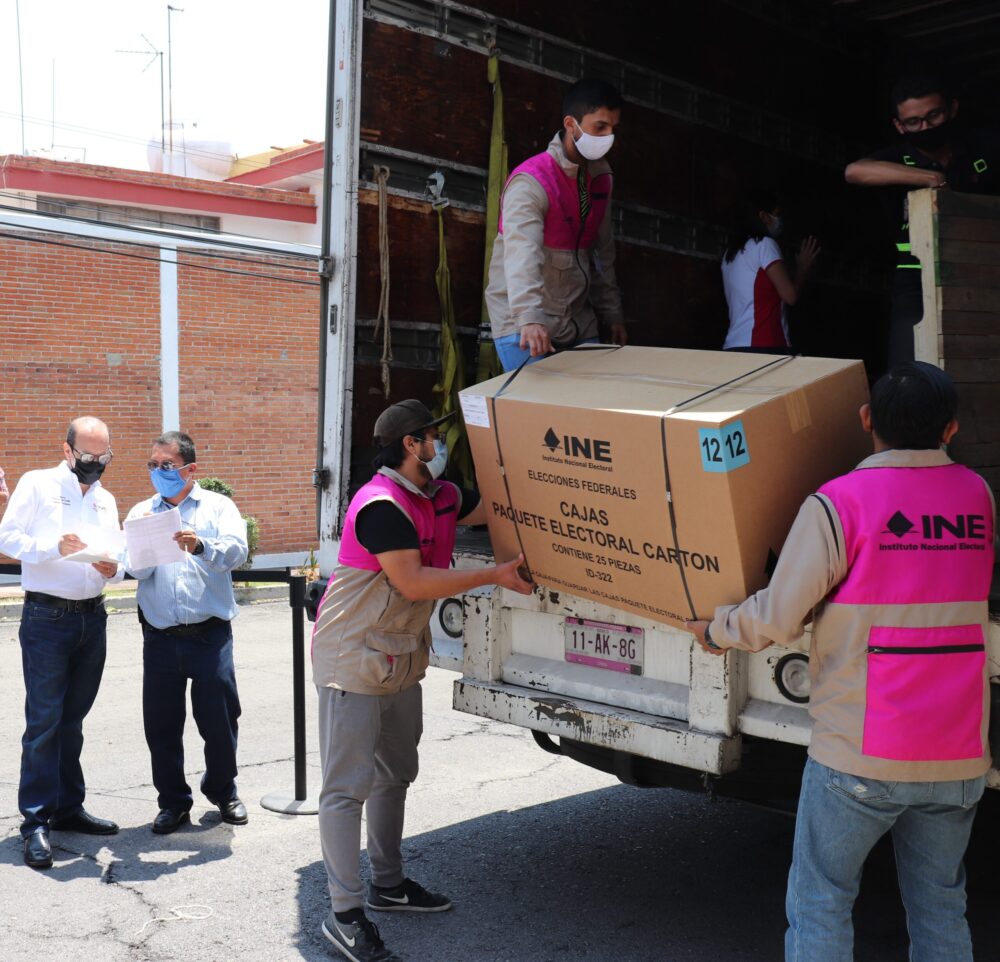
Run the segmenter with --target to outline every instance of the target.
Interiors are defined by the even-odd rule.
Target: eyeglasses
[[[149,471],[154,471],[159,470],[165,472],[176,470],[181,470],[187,466],[186,464],[176,465],[170,461],[160,463],[151,460],[146,462],[146,466]]]
[[[74,446],[70,445],[72,451],[77,461],[85,464],[96,463],[103,465],[107,465],[113,459],[113,453],[110,448],[103,454],[99,455],[78,451]]]
[[[909,117],[899,120],[900,125],[906,130],[912,132],[916,132],[925,124],[929,127],[934,127],[939,125],[947,116],[947,109],[938,107],[921,116]]]

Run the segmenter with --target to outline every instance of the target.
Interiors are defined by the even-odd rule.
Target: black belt
[[[203,621],[185,625],[177,625],[159,628],[149,623],[142,612],[140,607],[138,613],[140,623],[152,630],[175,637],[188,637],[203,633],[206,629],[219,626],[228,625],[229,621],[213,616]]]
[[[57,608],[75,613],[89,613],[95,611],[104,606],[104,596],[100,595],[93,598],[78,600],[66,599],[44,593],[32,591],[25,591],[25,601],[44,606]]]

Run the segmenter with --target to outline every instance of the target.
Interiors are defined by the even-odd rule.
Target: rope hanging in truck
[[[383,338],[383,348],[380,360],[381,380],[385,399],[389,401],[391,389],[391,363],[393,359],[391,339],[391,327],[389,317],[390,275],[390,261],[389,256],[387,184],[391,170],[386,166],[375,166],[374,173],[377,186],[378,206],[378,234],[380,281],[380,296],[374,331],[374,337],[378,336],[381,326]]]

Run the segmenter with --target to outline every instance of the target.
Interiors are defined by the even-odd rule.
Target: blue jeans
[[[809,758],[803,777],[786,902],[789,925],[785,942],[785,962],[851,962],[853,958],[852,908],[858,892],[864,862],[877,841],[891,830],[901,893],[907,916],[911,962],[973,962],[971,937],[965,917],[966,902],[963,858],[971,831],[976,805],[984,791],[985,778],[942,782],[880,782],[851,775],[826,767]]]
[[[191,679],[191,702],[194,719],[204,743],[205,772],[200,785],[202,793],[214,804],[223,804],[237,797],[235,781],[237,773],[236,755],[239,717],[241,712],[235,677],[231,626],[227,623],[211,623],[200,633],[187,636],[171,635],[147,624],[143,624],[143,718],[146,740],[151,754],[152,776],[160,808],[187,812],[193,804],[192,791],[184,776],[183,732],[186,716],[187,680]]]
[[[106,655],[106,612],[102,606],[95,612],[75,613],[44,605],[25,602],[19,631],[26,696],[18,806],[24,818],[20,832],[25,838],[48,826],[50,819],[72,817],[83,808],[85,785],[80,760],[83,743],[82,724],[95,700],[101,681]]]
[[[499,359],[505,371],[513,371],[520,367],[523,362],[535,363],[551,355],[540,355],[532,358],[529,350],[520,348],[520,333],[503,336],[494,340],[494,345]],[[579,343],[593,344],[599,343],[597,338],[591,338]]]

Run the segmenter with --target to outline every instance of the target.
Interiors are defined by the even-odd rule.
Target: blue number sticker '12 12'
[[[750,462],[750,456],[745,432],[741,421],[736,421],[721,428],[699,428],[699,439],[703,469],[708,472],[717,473],[729,472]]]

